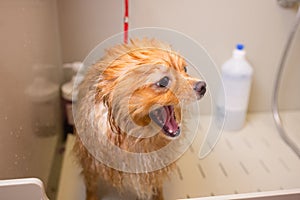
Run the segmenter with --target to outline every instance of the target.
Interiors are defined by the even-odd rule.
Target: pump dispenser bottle
[[[232,54],[232,58],[225,62],[222,67],[222,78],[224,86],[225,92],[225,119],[224,130],[232,131],[241,129],[244,125],[247,112],[249,98],[251,86],[253,71],[252,67],[247,61],[245,57],[246,53],[244,49],[244,45],[238,44]]]

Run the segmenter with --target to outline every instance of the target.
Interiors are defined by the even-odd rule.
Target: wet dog
[[[182,105],[198,100],[206,93],[206,86],[205,82],[189,76],[187,72],[187,64],[183,57],[171,49],[169,45],[154,39],[140,39],[131,40],[129,44],[121,44],[108,49],[103,57],[86,71],[85,77],[79,87],[78,100],[76,104],[76,119],[77,138],[74,149],[81,165],[86,187],[86,200],[93,200],[98,199],[97,191],[100,178],[119,190],[121,194],[134,193],[139,199],[148,200],[163,200],[162,185],[164,180],[176,165],[174,162],[168,162],[172,156],[173,150],[159,151],[184,136],[182,128],[184,122],[182,112]]]

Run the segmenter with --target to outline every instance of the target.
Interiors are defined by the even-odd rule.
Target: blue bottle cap
[[[244,45],[239,43],[239,44],[236,45],[236,49],[241,50],[245,49],[244,48]]]

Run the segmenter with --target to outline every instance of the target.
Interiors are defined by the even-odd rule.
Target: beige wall
[[[205,0],[190,0],[186,1],[176,0],[153,0],[149,1],[135,0],[130,0],[130,28],[144,27],[148,26],[165,27],[177,30],[192,37],[206,48],[217,65],[219,66],[231,56],[232,49],[237,42],[241,42],[246,45],[247,55],[254,68],[254,79],[250,103],[250,111],[261,111],[270,110],[271,97],[275,75],[283,48],[291,26],[295,18],[296,11],[284,9],[278,6],[276,0],[229,0],[225,1]],[[58,4],[59,8],[61,34],[62,38],[63,60],[65,62],[84,59],[88,52],[100,42],[112,35],[122,31],[122,27],[123,1],[117,0],[60,0]],[[285,78],[288,83],[284,83],[284,87],[280,100],[282,107],[287,108],[300,108],[300,90],[295,88],[299,85],[300,64],[300,60],[297,55],[299,51],[300,36],[297,36],[295,45],[288,68]]]
[[[55,136],[45,137],[36,135],[34,129],[33,107],[37,104],[32,104],[25,92],[36,76],[33,72],[34,65],[39,68],[52,66],[44,72],[45,77],[55,83],[59,84],[61,58],[60,53],[59,35],[57,19],[57,6],[55,1],[49,0],[38,1],[34,0],[9,0],[0,2],[0,31],[1,35],[0,40],[0,92],[1,90],[0,100],[0,179],[27,177],[40,177],[46,185],[53,160],[58,137],[61,129],[53,130],[56,134]],[[57,122],[58,127],[61,122],[59,118],[60,114],[58,109],[55,115]],[[45,117],[51,113],[43,112]],[[58,103],[58,97],[54,100]]]

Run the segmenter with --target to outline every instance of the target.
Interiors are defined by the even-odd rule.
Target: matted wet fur
[[[107,147],[107,141],[125,151],[137,153],[146,153],[158,150],[169,144],[173,140],[183,137],[184,133],[180,133],[180,127],[185,122],[181,118],[181,103],[195,101],[204,95],[205,85],[199,89],[199,80],[189,77],[186,71],[186,63],[180,55],[172,50],[170,46],[157,40],[145,38],[141,40],[131,40],[129,44],[121,44],[107,50],[103,58],[88,69],[82,82],[79,86],[78,100],[76,104],[79,114],[76,120],[76,128],[79,127],[74,149],[80,163],[86,186],[86,200],[98,200],[97,190],[100,177],[124,194],[128,192],[136,194],[140,200],[163,200],[162,185],[164,181],[176,166],[175,162],[155,171],[135,173],[120,171],[109,166],[105,163],[99,161],[93,155],[98,152],[103,158],[116,162],[113,151],[109,154],[102,149]],[[154,111],[157,120],[167,121],[168,125],[161,125],[163,129],[158,129],[159,125],[153,125],[149,113]],[[149,134],[156,130],[161,130],[151,137],[138,137],[143,134]],[[136,164],[132,164],[131,168],[140,167],[150,163],[144,162]],[[105,135],[109,140],[99,140],[99,135]],[[164,115],[161,120],[159,115],[162,111]],[[159,106],[164,106],[163,112]],[[162,160],[168,155],[162,155]],[[81,136],[85,137],[84,143]],[[166,112],[170,112],[169,117]]]

